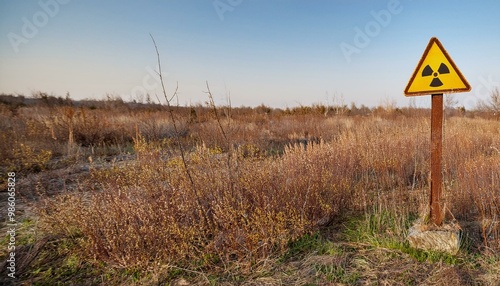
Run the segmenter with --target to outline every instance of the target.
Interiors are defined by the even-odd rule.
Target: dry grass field
[[[37,99],[3,95],[0,101],[2,214],[6,213],[7,173],[16,173],[16,283],[20,285],[498,285],[500,277],[500,120],[492,113],[451,109],[445,111],[443,163],[443,184],[446,221],[461,225],[461,247],[457,255],[411,249],[405,239],[414,220],[426,217],[429,193],[430,145],[430,111],[426,109],[314,105],[281,110],[262,106],[251,108],[220,106],[167,107],[154,104],[127,103],[113,97],[100,101],[74,101],[40,94]],[[2,263],[7,257],[8,234],[2,241]],[[0,281],[12,282],[3,263]]]

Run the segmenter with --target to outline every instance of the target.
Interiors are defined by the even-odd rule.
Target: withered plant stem
[[[175,139],[180,152],[183,165],[186,174],[190,182],[192,192],[196,199],[198,206],[202,212],[203,218],[206,224],[213,227],[213,223],[208,217],[209,208],[205,208],[201,202],[200,196],[197,189],[195,184],[190,170],[187,163],[184,148],[180,138],[180,134],[178,130],[172,106],[171,101],[178,96],[178,83],[176,84],[176,88],[174,92],[169,99],[165,86],[164,80],[162,74],[160,54],[154,37],[150,34],[152,40],[154,45],[157,57],[158,69],[158,74],[162,88],[162,91],[165,98],[168,109],[169,114],[174,128]]]
[[[231,163],[233,151],[231,148],[231,143],[229,138],[222,124],[212,93],[210,89],[208,81],[206,81],[207,92],[208,96],[210,105],[213,110],[218,126],[222,135],[223,135],[227,150],[227,161],[228,175],[230,186],[231,194],[234,195],[234,183],[235,181],[233,169]],[[229,110],[231,110],[231,106],[229,103]],[[230,117],[227,118],[230,120]]]

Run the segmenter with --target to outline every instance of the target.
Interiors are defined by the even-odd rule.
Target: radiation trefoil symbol
[[[428,65],[426,65],[424,69],[422,71],[422,77],[430,76],[434,77],[431,82],[429,86],[434,87],[439,87],[443,85],[441,81],[438,77],[439,75],[444,74],[449,74],[450,72],[449,68],[443,63],[442,62],[438,69],[435,73],[432,68]]]
[[[433,37],[429,42],[412,75],[404,91],[406,96],[412,96],[434,94],[451,93],[471,91],[471,87],[437,38]]]

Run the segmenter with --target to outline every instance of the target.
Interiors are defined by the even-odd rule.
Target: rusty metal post
[[[442,196],[442,172],[441,168],[442,152],[443,106],[443,94],[432,94],[431,119],[431,180],[430,185],[431,189],[430,194],[430,222],[438,226],[441,226],[443,219],[441,198]]]

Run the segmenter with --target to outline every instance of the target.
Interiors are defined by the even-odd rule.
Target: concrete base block
[[[440,227],[431,227],[418,220],[409,230],[409,234],[407,238],[411,247],[419,249],[436,251],[445,252],[451,254],[455,254],[458,252],[460,245],[460,226],[456,224],[444,224]]]

